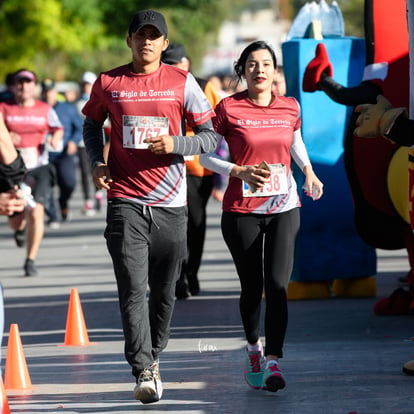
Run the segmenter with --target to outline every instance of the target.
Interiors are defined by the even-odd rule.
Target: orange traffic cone
[[[11,324],[6,357],[5,374],[5,378],[4,385],[6,389],[14,389],[23,390],[32,388],[32,386],[28,370],[19,332],[18,324]]]
[[[66,325],[66,330],[64,342],[64,346],[86,346],[91,345],[86,328],[84,317],[80,301],[78,290],[75,288],[71,289]]]
[[[0,404],[0,413],[3,414],[10,414],[10,410],[8,402],[7,396],[3,382],[3,381],[0,375],[0,389],[1,393]]]

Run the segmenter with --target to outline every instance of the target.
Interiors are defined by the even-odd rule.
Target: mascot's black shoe
[[[403,367],[402,370],[405,374],[413,376],[414,374],[414,360],[409,360],[411,361],[406,362]]]
[[[404,285],[407,285],[408,284],[408,280],[407,275],[403,276],[402,276],[398,278],[398,282]]]
[[[401,288],[397,288],[389,297],[378,300],[374,306],[374,313],[377,315],[398,315],[409,314],[412,302],[414,301],[414,297],[412,291]]]
[[[414,287],[414,273],[411,269],[407,274],[398,278],[398,282],[404,285],[413,285]]]

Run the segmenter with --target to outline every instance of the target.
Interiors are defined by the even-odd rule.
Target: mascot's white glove
[[[405,108],[394,108],[388,100],[383,95],[377,95],[377,104],[366,104],[358,105],[355,109],[355,111],[360,113],[356,121],[357,128],[354,131],[354,135],[361,137],[370,137],[387,136],[394,124],[396,119],[403,113],[407,114]]]

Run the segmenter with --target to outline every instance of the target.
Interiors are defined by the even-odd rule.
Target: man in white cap
[[[84,72],[81,79],[82,83],[86,84],[86,85],[90,86],[89,90],[88,96],[90,93],[90,89],[97,78],[96,74],[92,72],[88,71],[87,71],[85,72]]]
[[[82,138],[78,145],[78,152],[79,164],[81,172],[81,180],[84,202],[83,213],[88,216],[93,216],[96,212],[93,200],[91,194],[91,185],[95,187],[91,181],[91,173],[88,159],[83,139]],[[80,83],[80,97],[74,102],[83,119],[82,109],[89,99],[93,83],[94,83],[97,78],[96,74],[90,71],[85,71],[82,76]]]

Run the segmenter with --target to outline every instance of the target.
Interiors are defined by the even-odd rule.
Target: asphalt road
[[[123,356],[123,341],[114,279],[110,261],[103,240],[104,212],[90,218],[82,215],[79,194],[72,201],[72,220],[55,230],[47,228],[37,262],[39,276],[23,277],[24,249],[17,248],[4,217],[0,217],[0,279],[4,289],[5,313],[5,332],[2,344],[3,375],[10,327],[14,323],[18,326],[32,387],[26,390],[7,390],[8,400],[12,413],[130,413],[140,412],[193,414],[216,413],[255,414],[262,413],[295,414],[414,414],[414,378],[403,375],[400,369],[406,360],[414,359],[414,342],[409,340],[414,334],[413,316],[377,317],[371,309],[377,298],[334,298],[319,300],[289,301],[290,318],[282,367],[287,379],[287,388],[275,394],[249,389],[243,380],[243,333],[238,310],[239,285],[231,259],[221,237],[219,226],[220,206],[213,199],[209,204],[208,231],[202,267],[200,272],[201,292],[199,296],[176,302],[170,342],[161,360],[161,373],[164,385],[163,399],[157,404],[144,405],[132,399],[133,379]],[[387,296],[398,285],[397,278],[405,274],[408,268],[405,251],[378,251],[377,296]],[[78,290],[90,345],[86,346],[64,346],[69,296],[73,287]]]

